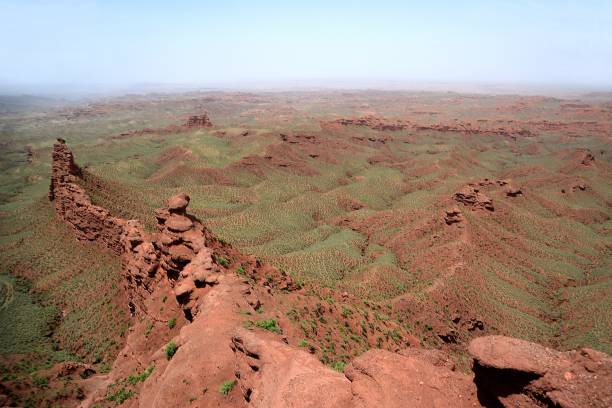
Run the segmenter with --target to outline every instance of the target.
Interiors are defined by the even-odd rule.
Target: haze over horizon
[[[63,84],[68,88],[97,87],[124,87],[136,84],[196,84],[208,86],[235,84],[286,84],[294,86],[323,84],[437,82],[452,82],[583,86],[603,89],[612,85],[612,2],[591,0],[581,2],[561,1],[501,1],[431,2],[427,5],[392,1],[368,2],[332,2],[314,1],[299,5],[266,1],[257,5],[244,1],[230,1],[222,3],[185,1],[170,5],[163,2],[75,1],[0,1],[0,35],[5,39],[0,50],[0,84],[4,87]]]

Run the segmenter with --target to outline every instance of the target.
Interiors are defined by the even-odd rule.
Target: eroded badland
[[[612,102],[603,95],[586,95],[579,99],[422,92],[322,91],[314,92],[208,92],[118,97],[77,104],[4,101],[0,115],[1,156],[0,406],[239,407],[402,407],[411,406],[604,407],[612,405],[612,322],[610,217],[612,201]]]

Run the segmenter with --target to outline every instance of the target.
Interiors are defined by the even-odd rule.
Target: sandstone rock
[[[83,174],[81,169],[76,165],[71,151],[63,139],[59,139],[54,145],[52,155],[52,173],[49,194],[49,199],[53,201],[56,214],[73,228],[78,240],[98,241],[118,254],[122,254],[123,246],[121,238],[125,221],[112,216],[108,211],[101,207],[92,204],[87,193],[78,183]]]
[[[406,356],[379,349],[371,349],[354,360],[345,370],[346,377],[351,381],[354,407],[382,407],[391,408],[418,407],[455,408],[480,406],[476,393],[476,388],[469,376],[454,372],[443,366],[437,366],[429,363],[429,356],[421,357],[417,349],[411,356]]]
[[[178,213],[183,214],[190,201],[190,197],[184,193],[180,193],[173,196],[168,200],[168,211],[172,213]]]
[[[453,207],[453,208],[446,210],[444,220],[447,225],[451,225],[456,223],[460,223],[464,221],[464,218],[460,211],[458,207]]]
[[[351,383],[341,374],[326,367],[310,354],[263,335],[241,329],[231,338],[236,360],[236,374],[240,388],[246,401],[253,407],[272,408],[300,407],[307,408],[334,408],[351,407]]]
[[[454,195],[454,199],[458,202],[475,209],[485,209],[490,211],[494,211],[492,199],[480,192],[478,188],[466,186]]]
[[[191,261],[195,255],[193,251],[185,245],[180,244],[178,245],[174,245],[170,247],[169,251],[169,255],[172,260],[176,263],[187,263]]]
[[[189,300],[188,297],[194,290],[196,288],[194,282],[188,279],[186,279],[181,281],[175,286],[174,291],[176,297],[179,303],[185,303]]]
[[[510,186],[508,186],[505,190],[505,192],[506,196],[511,197],[517,197],[522,195],[523,194],[521,189],[516,187]]]
[[[189,117],[185,125],[186,127],[191,128],[195,128],[212,127],[213,125],[208,116],[205,112],[204,114],[198,115],[193,115]]]
[[[182,215],[177,214],[173,214],[165,221],[165,226],[170,230],[176,232],[184,232],[188,230],[193,227],[193,222],[188,218]]]
[[[556,406],[563,408],[596,407],[612,407],[612,358],[603,353],[588,349],[576,350],[568,352],[559,352],[531,342],[502,336],[488,336],[475,339],[469,344],[469,351],[474,359],[475,381],[487,404],[500,404],[506,407],[525,406],[529,407]]]
[[[423,349],[418,347],[417,345],[399,351],[398,354],[406,357],[415,358],[425,361],[437,367],[444,367],[449,370],[455,371],[455,364],[451,358],[449,354],[441,350],[435,349]]]

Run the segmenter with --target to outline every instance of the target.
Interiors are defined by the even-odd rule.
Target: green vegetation
[[[120,405],[122,404],[127,400],[133,397],[135,394],[133,391],[129,390],[129,391],[124,388],[120,388],[120,389],[115,392],[115,393],[107,395],[106,399],[111,402],[115,402],[116,405]]]
[[[167,324],[169,329],[173,329],[176,325],[176,318],[171,318],[168,322]]]
[[[165,355],[168,360],[172,359],[179,347],[172,341],[168,343],[165,348]]]
[[[259,320],[255,322],[255,325],[260,328],[279,334],[283,333],[281,329],[278,325],[277,321],[274,319],[265,319],[263,320]]]
[[[222,383],[219,388],[219,392],[223,395],[227,395],[232,391],[235,386],[237,382],[236,380],[229,380]]]
[[[130,375],[127,380],[131,385],[135,385],[139,383],[139,382],[143,382],[151,375],[154,370],[155,366],[153,365],[145,369],[141,374],[137,375]]]
[[[42,376],[32,375],[32,381],[35,386],[39,388],[45,388],[47,387],[49,382],[49,378],[44,376]]]
[[[218,264],[226,268],[229,266],[229,263],[227,259],[221,256],[216,256],[215,259]]]

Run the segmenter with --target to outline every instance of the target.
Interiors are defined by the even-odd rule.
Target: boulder
[[[169,212],[174,213],[180,213],[180,214],[184,213],[190,201],[190,197],[184,193],[180,193],[173,196],[168,200],[168,206],[167,208]]]
[[[474,359],[475,382],[485,403],[492,406],[517,407],[538,407],[545,406],[567,408],[592,407],[612,407],[612,359],[606,354],[589,349],[575,350],[567,352],[560,352],[535,343],[503,336],[487,336],[474,339],[469,346],[469,351]]]
[[[170,230],[174,232],[183,232],[187,231],[193,227],[193,223],[188,217],[181,215],[177,214],[173,214],[165,221],[165,226]]]

